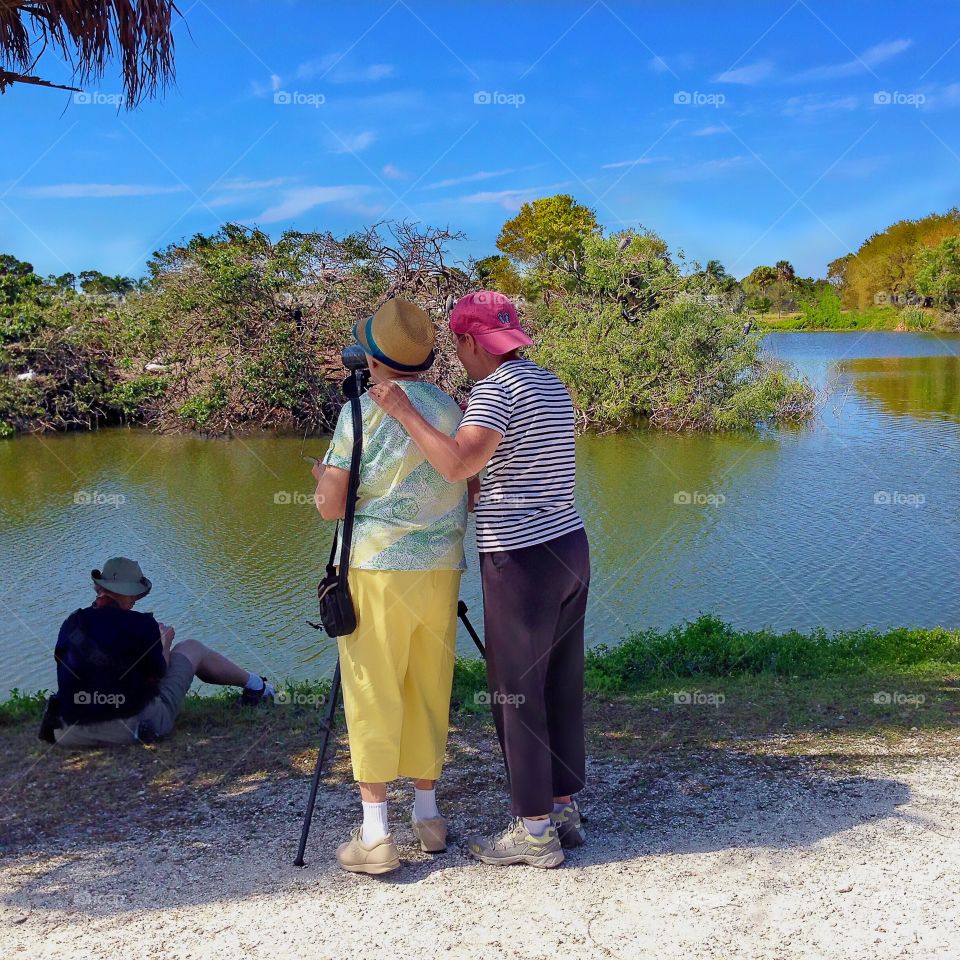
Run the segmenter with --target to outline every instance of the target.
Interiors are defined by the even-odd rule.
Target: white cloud
[[[493,171],[479,171],[474,173],[447,179],[428,184],[424,189],[439,189],[458,185],[466,183],[483,181],[497,177],[514,173],[530,169],[530,167],[522,168],[509,168]]]
[[[545,186],[497,191],[484,191],[464,196],[459,198],[460,202],[472,204],[495,204],[509,211],[514,212],[518,211],[524,203],[548,195],[558,189],[564,187],[569,184],[565,182]]]
[[[330,203],[354,201],[367,192],[369,188],[362,186],[340,186],[334,187],[308,186],[286,190],[278,203],[266,209],[258,216],[252,219],[259,223],[273,223],[291,219],[320,205]]]
[[[397,166],[391,163],[388,163],[383,166],[382,171],[383,174],[386,178],[394,180],[401,180],[406,178],[407,174]]]
[[[660,158],[643,157],[635,159],[625,160],[607,163],[602,165],[602,169],[613,169],[626,167],[630,167],[638,165],[644,165],[656,162]]]
[[[828,170],[825,176],[831,179],[844,179],[849,178],[860,179],[874,175],[889,165],[890,158],[883,156],[872,156],[841,162]]]
[[[281,89],[282,85],[282,77],[277,74],[270,74],[269,81],[266,85],[257,80],[251,81],[251,88],[252,92],[255,97],[265,97]]]
[[[344,76],[344,80],[339,82],[346,82],[347,79],[374,82],[391,76],[394,72],[394,66],[390,64],[372,64],[359,70],[347,72]]]
[[[235,178],[218,183],[217,188],[232,191],[251,191],[275,188],[280,186],[285,183],[287,178],[281,177],[262,180],[251,180],[243,178]]]
[[[691,135],[699,137],[716,135],[729,132],[728,127],[712,125],[700,128],[696,130],[692,131]]]
[[[662,73],[669,72],[671,69],[666,60],[659,56],[655,56],[647,63],[650,69],[657,73]]]
[[[184,192],[188,189],[185,185],[169,186],[99,183],[64,183],[25,188],[19,192],[22,196],[62,199],[128,197],[158,195]]]
[[[789,98],[786,102],[782,112],[785,116],[796,117],[807,117],[838,110],[855,110],[858,105],[857,97],[851,95],[831,97],[825,97],[814,94]]]
[[[794,79],[810,80],[843,78],[865,72],[871,72],[873,68],[905,51],[912,46],[913,41],[909,39],[900,39],[875,45],[853,59],[842,63],[812,68],[798,74]]]
[[[754,64],[725,71],[714,78],[715,82],[739,84],[747,85],[757,83],[769,77],[773,72],[773,63],[765,60]]]
[[[374,143],[377,138],[375,133],[371,131],[364,131],[355,135],[346,135],[334,134],[333,152],[338,153],[359,153]]]
[[[392,75],[395,70],[394,64],[374,63],[359,67],[348,67],[344,62],[341,54],[331,54],[319,59],[303,62],[297,68],[295,77],[299,80],[307,80],[319,77],[333,83],[368,82],[376,82]]]
[[[954,83],[938,87],[926,87],[921,90],[926,100],[921,104],[922,109],[928,110],[945,109],[960,106],[960,83]]]
[[[667,179],[674,181],[686,181],[712,179],[743,168],[752,165],[754,161],[750,158],[742,155],[725,157],[672,168],[667,174]]]

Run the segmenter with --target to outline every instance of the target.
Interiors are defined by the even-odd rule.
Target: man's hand
[[[372,399],[388,414],[403,424],[407,415],[417,412],[404,390],[397,382],[389,380],[372,385],[368,390]]]

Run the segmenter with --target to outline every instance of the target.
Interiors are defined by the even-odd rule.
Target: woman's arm
[[[312,472],[317,481],[317,485],[314,497],[316,506],[322,518],[327,520],[344,518],[348,488],[349,471],[336,467],[318,462],[312,467]]]
[[[487,464],[495,452],[502,438],[499,432],[485,427],[470,425],[460,428],[452,438],[428,423],[410,401],[403,389],[393,381],[384,381],[373,386],[368,391],[372,399],[388,414],[398,420],[428,461],[450,483],[468,479],[479,473]]]

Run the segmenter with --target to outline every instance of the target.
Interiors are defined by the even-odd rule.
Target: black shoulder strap
[[[348,391],[353,430],[353,443],[341,542],[339,579],[342,584],[346,584],[352,543],[352,537],[359,483],[360,465],[362,450],[362,417],[358,386],[352,376],[347,381],[350,385]],[[334,535],[327,568],[330,573],[334,566],[337,542],[340,525],[339,520]]]

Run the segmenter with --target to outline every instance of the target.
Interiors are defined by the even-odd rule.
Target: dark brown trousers
[[[554,797],[575,793],[583,787],[585,762],[583,716],[584,625],[590,576],[589,548],[585,532],[581,529],[532,547],[480,554],[483,595],[488,685],[493,716],[509,774],[513,815],[536,817],[552,811]]]

